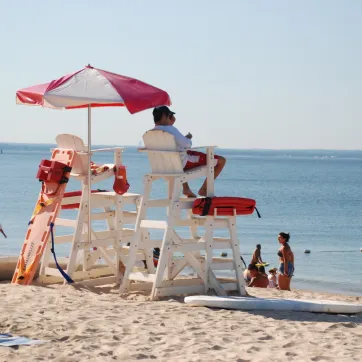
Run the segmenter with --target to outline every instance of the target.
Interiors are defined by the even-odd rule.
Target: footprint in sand
[[[281,347],[284,348],[290,348],[295,346],[295,342],[290,342],[285,344]]]
[[[248,353],[259,352],[260,350],[260,348],[253,346],[249,348],[245,351]]]
[[[312,357],[311,360],[312,361],[325,361],[332,360],[332,358],[331,357],[323,356],[314,356],[316,357]]]
[[[326,330],[330,329],[334,329],[342,327],[349,328],[356,328],[357,326],[357,324],[353,322],[343,322],[339,323],[336,323],[329,326]]]
[[[140,353],[136,354],[135,354],[130,357],[133,357],[138,360],[145,359],[156,359],[156,356],[152,355],[148,355]]]

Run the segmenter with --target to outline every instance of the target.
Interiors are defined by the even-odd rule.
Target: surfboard
[[[239,310],[257,310],[280,311],[287,311],[310,312],[320,313],[343,314],[353,314],[362,312],[362,305],[360,304],[343,303],[338,301],[322,300],[310,300],[288,299],[257,298],[245,297],[225,297],[203,296],[189,296],[184,299],[185,303],[194,306],[201,306],[215,308]]]

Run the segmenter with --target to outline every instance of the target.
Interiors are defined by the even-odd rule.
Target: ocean
[[[362,192],[362,151],[304,150],[240,150],[218,149],[217,153],[226,157],[227,163],[223,172],[216,182],[215,186],[216,196],[237,196],[255,199],[262,217],[259,219],[256,214],[238,217],[238,234],[242,256],[248,264],[256,243],[262,244],[262,256],[273,268],[278,265],[277,251],[279,247],[277,240],[278,233],[282,231],[291,233],[290,245],[295,255],[295,275],[292,281],[292,287],[310,290],[333,292],[352,295],[362,295]],[[50,157],[50,150],[54,145],[0,143],[0,222],[8,236],[7,240],[0,235],[0,255],[18,255],[22,246],[28,222],[31,216],[39,190],[39,182],[35,177],[40,160]],[[142,177],[149,169],[147,156],[137,152],[136,147],[126,147],[123,157],[131,187],[130,192],[142,193]],[[93,159],[98,163],[112,163],[112,154],[100,154]],[[156,182],[154,196],[161,195],[164,189],[162,182]],[[61,246],[57,247],[57,255],[66,257],[67,251]],[[68,190],[78,190],[80,185],[74,182],[69,184]],[[158,218],[163,216],[162,212],[156,209],[151,217]],[[197,191],[202,181],[195,181],[190,184]],[[99,185],[99,188],[111,188],[111,181]],[[304,249],[309,249],[311,254],[305,254]]]

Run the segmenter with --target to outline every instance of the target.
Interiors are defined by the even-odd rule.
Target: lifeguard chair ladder
[[[108,228],[97,232],[91,227],[91,239],[88,243],[88,210],[89,206],[88,193],[88,160],[87,147],[79,137],[67,134],[61,134],[56,137],[58,148],[73,149],[76,154],[72,170],[71,177],[81,182],[82,188],[81,195],[64,198],[61,205],[79,204],[76,220],[58,217],[55,222],[55,226],[63,226],[72,228],[76,231],[70,235],[54,236],[55,245],[68,244],[70,248],[70,254],[66,264],[65,273],[75,282],[94,286],[111,283],[119,284],[123,274],[128,252],[128,246],[134,234],[134,228],[125,228],[125,225],[135,224],[138,210],[139,194],[127,193],[119,195],[112,191],[91,193],[91,209],[102,209],[102,212],[91,213],[91,221],[104,220]],[[52,250],[51,240],[49,240],[43,257],[38,280],[43,283],[66,282],[58,269],[50,266],[52,259],[51,248]],[[107,166],[105,171],[92,175],[90,185],[98,183],[114,176],[114,166],[118,169],[122,164],[122,147],[92,150],[92,153],[107,152],[114,152],[114,164],[101,166]],[[125,205],[133,205],[137,211],[125,211]]]
[[[131,244],[124,277],[120,289],[121,293],[125,293],[135,290],[151,290],[151,299],[163,296],[196,293],[207,293],[211,288],[219,295],[226,295],[227,291],[236,290],[240,296],[246,294],[242,273],[239,247],[236,232],[236,215],[229,217],[206,216],[202,217],[192,215],[191,210],[194,199],[180,197],[182,190],[182,184],[196,178],[207,177],[207,195],[211,198],[214,194],[214,147],[207,147],[207,166],[199,167],[185,172],[182,165],[181,154],[172,135],[160,130],[152,130],[145,133],[143,137],[145,148],[139,152],[147,152],[152,171],[144,176],[144,192],[140,203],[140,207],[136,222],[135,231]],[[146,268],[142,271],[135,271],[136,255],[140,252],[150,255],[149,251],[160,247],[160,255],[156,269],[152,260],[148,257]],[[168,183],[168,198],[151,200],[150,195],[153,182],[162,178]],[[147,209],[153,207],[167,207],[167,221],[147,220]],[[232,258],[227,260],[213,257],[213,252],[217,249],[232,249]],[[214,271],[229,270],[234,271],[236,277],[231,280],[227,278],[217,278]],[[197,273],[197,278],[177,278],[186,267],[191,267]],[[214,238],[214,230],[220,228],[229,230],[230,238]],[[191,237],[186,239],[181,237],[176,230],[177,227],[189,227]],[[163,230],[163,239],[159,240],[150,238],[150,232],[153,228]],[[199,226],[205,227],[205,234],[201,237],[196,233]],[[185,256],[178,261],[174,257],[174,253],[181,253]],[[182,218],[182,210],[188,210],[188,218]]]

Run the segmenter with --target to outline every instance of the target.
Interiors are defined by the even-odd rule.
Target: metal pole
[[[91,170],[91,105],[88,105],[88,191],[88,242],[92,241],[91,240],[91,179],[92,175]]]

